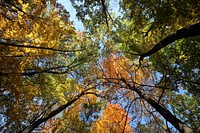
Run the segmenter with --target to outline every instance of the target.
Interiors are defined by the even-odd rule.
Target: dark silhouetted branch
[[[182,28],[183,29],[178,30],[174,33],[168,36],[155,45],[152,49],[145,53],[140,55],[140,57],[139,61],[142,61],[145,57],[150,56],[156,53],[163,48],[173,42],[180,39],[191,37],[199,36],[200,34],[200,23],[196,23],[196,24],[186,27]]]
[[[0,45],[1,45],[13,47],[28,48],[30,48],[42,50],[49,50],[59,52],[72,52],[83,51],[83,49],[79,50],[65,50],[50,48],[38,46],[23,45],[14,44],[16,43],[12,43],[2,42],[1,40]]]
[[[74,103],[81,97],[84,95],[90,94],[94,94],[96,93],[91,93],[86,91],[93,89],[92,88],[98,87],[96,86],[98,85],[91,87],[83,91],[78,95],[76,97],[72,98],[65,104],[60,106],[54,110],[50,113],[46,115],[41,118],[38,119],[26,128],[24,129],[26,130],[20,132],[26,133],[30,133],[41,124],[46,121],[58,114]],[[98,94],[95,95],[98,96]]]

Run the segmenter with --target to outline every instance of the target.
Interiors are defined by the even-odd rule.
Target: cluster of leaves
[[[93,133],[98,132],[102,132],[102,131],[106,133],[114,132],[116,133],[120,133],[122,132],[127,133],[131,132],[131,127],[129,126],[130,122],[130,118],[128,117],[127,116],[127,112],[122,109],[118,104],[112,104],[108,103],[107,107],[105,109],[102,114],[102,117],[94,123],[92,128],[91,131]]]

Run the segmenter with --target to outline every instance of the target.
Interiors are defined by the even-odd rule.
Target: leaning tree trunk
[[[178,130],[182,133],[196,133],[199,131],[195,131],[182,122],[181,120],[176,117],[167,109],[163,107],[156,102],[152,99],[149,97],[148,97],[141,92],[140,90],[131,88],[131,90],[135,91],[135,92],[149,104],[158,112],[168,121]]]
[[[72,99],[66,103],[67,104],[62,105],[53,111],[49,114],[39,119],[34,122],[23,131],[20,132],[26,133],[30,133],[41,124],[49,119],[53,117],[64,110],[65,109],[69,106],[73,104],[75,102],[82,96],[84,95],[84,92],[81,93],[76,97],[73,99]]]

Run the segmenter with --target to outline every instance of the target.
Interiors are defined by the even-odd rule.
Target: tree
[[[164,92],[156,92],[155,87],[157,86],[152,86],[148,85],[152,88],[147,88],[143,86],[148,86],[147,84],[145,85],[144,83],[148,83],[148,81],[152,81],[151,80],[148,74],[144,74],[148,72],[146,71],[144,67],[143,70],[135,68],[129,69],[132,67],[130,66],[126,66],[129,64],[127,63],[123,63],[122,65],[122,60],[110,60],[109,58],[108,62],[104,63],[107,65],[104,65],[106,75],[104,75],[105,82],[108,83],[109,90],[108,91],[112,90],[112,92],[116,93],[116,90],[113,91],[112,89],[127,89],[135,92],[141,99],[145,101],[150,105],[158,112],[159,112],[161,116],[172,124],[175,128],[181,132],[193,132],[193,130],[191,129],[178,118],[171,113],[168,109],[163,106],[159,104],[161,99]],[[110,68],[114,68],[115,69],[119,71],[111,71]],[[127,73],[125,77],[123,71]],[[123,58],[118,57],[121,59]],[[128,64],[127,65],[123,65],[126,64]]]
[[[175,132],[177,131],[185,133],[194,132],[199,132],[199,86],[200,82],[199,75],[199,53],[200,49],[199,45],[200,41],[199,36],[199,13],[199,1],[182,1],[157,1],[119,0],[119,6],[120,10],[116,11],[112,5],[114,1],[104,0],[87,1],[77,0],[70,1],[77,12],[77,17],[84,23],[85,31],[78,31],[73,27],[73,23],[69,19],[69,13],[64,7],[55,0],[11,0],[13,1],[2,0],[0,3],[1,10],[0,41],[0,108],[1,121],[0,132],[101,132],[105,131],[110,132],[150,132],[154,131],[169,132]]]
[[[131,119],[127,116],[127,112],[124,111],[120,106],[116,104],[112,104],[108,103],[107,107],[105,109],[102,114],[101,118],[94,123],[92,128],[91,131],[92,133],[95,132],[101,133],[102,132],[108,133],[113,132],[119,133],[124,132],[122,133],[127,133],[131,132],[131,127],[129,126],[130,120]]]

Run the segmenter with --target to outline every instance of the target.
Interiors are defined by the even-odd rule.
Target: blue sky
[[[84,27],[81,21],[77,19],[76,15],[76,11],[72,6],[70,0],[58,0],[58,2],[65,6],[65,8],[68,12],[69,10],[70,16],[70,20],[74,22],[74,27],[77,29],[75,30],[83,31],[84,29]],[[119,11],[120,7],[119,6],[119,0],[111,0],[110,3],[110,5],[111,5],[108,10],[113,12],[116,14],[114,15],[120,16],[121,14]]]
[[[76,29],[77,30],[83,31],[84,29],[82,22],[77,19],[76,15],[76,11],[72,6],[70,0],[58,0],[58,2],[65,6],[65,9],[70,12],[70,20],[74,22],[74,26]]]

